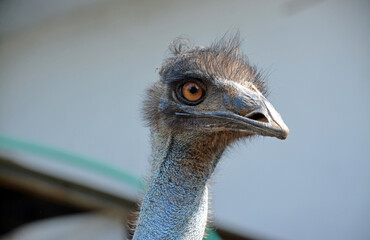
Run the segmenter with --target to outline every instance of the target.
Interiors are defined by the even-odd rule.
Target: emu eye
[[[182,85],[178,90],[178,95],[180,96],[180,100],[182,99],[185,103],[191,105],[195,105],[201,102],[204,95],[204,91],[202,87],[197,83],[193,81],[189,81]]]
[[[182,94],[184,98],[190,101],[195,101],[199,100],[202,96],[203,95],[203,91],[198,84],[197,84],[193,82],[188,82],[184,84],[182,88]]]

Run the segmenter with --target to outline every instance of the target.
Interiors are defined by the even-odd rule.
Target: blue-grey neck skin
[[[153,174],[151,178],[148,190],[142,203],[138,224],[133,239],[190,239],[195,240],[203,238],[207,220],[208,206],[208,195],[207,182],[212,173],[221,153],[217,153],[213,154],[206,159],[198,159],[196,155],[196,149],[199,146],[190,146],[194,139],[194,133],[175,135],[169,134],[163,135],[152,133],[153,149]]]

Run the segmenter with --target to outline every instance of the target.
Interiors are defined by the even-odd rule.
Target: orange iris
[[[199,100],[202,96],[203,95],[203,91],[202,89],[197,83],[193,82],[188,82],[183,85],[182,92],[183,97],[189,101],[195,101]]]

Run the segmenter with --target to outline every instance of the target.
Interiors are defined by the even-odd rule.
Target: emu
[[[238,33],[232,37],[225,36],[208,47],[192,47],[185,39],[175,39],[170,46],[171,56],[165,60],[159,72],[160,79],[149,88],[144,104],[144,116],[151,130],[152,150],[152,173],[146,193],[142,202],[139,216],[133,239],[202,239],[205,233],[208,210],[208,182],[225,149],[237,140],[258,135],[274,137],[284,139],[289,135],[289,130],[279,114],[265,97],[266,87],[260,73],[248,61],[247,57],[240,52],[240,37]]]

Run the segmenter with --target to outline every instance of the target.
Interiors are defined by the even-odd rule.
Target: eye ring
[[[178,87],[176,92],[179,100],[188,105],[196,105],[202,102],[204,98],[205,92],[204,88],[198,82],[191,80],[189,80]]]

